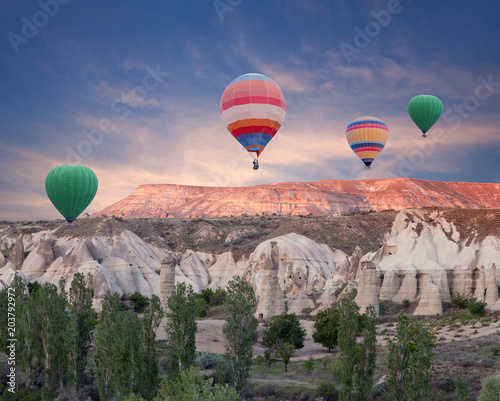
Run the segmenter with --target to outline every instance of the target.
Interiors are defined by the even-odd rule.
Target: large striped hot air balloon
[[[254,161],[254,170],[259,168],[258,157],[279,129],[284,120],[286,112],[286,105],[284,96],[278,85],[272,79],[260,74],[252,73],[243,75],[232,81],[223,93],[220,104],[220,115],[222,120],[231,134],[246,150],[252,154]]]
[[[362,161],[365,165],[365,169],[369,170],[372,163],[382,150],[384,148],[388,138],[388,127],[383,121],[375,117],[365,116],[352,121],[347,127],[346,132],[346,138],[351,148]]]

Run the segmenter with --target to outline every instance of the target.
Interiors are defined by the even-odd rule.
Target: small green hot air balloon
[[[64,216],[68,223],[67,228],[74,228],[71,224],[85,209],[92,201],[97,191],[98,185],[98,181],[96,175],[92,170],[86,167],[78,165],[62,165],[54,168],[48,173],[45,182],[45,186],[46,192],[50,200],[59,212]]]
[[[443,106],[441,100],[435,96],[427,95],[418,95],[411,99],[408,104],[408,111],[413,121],[421,130],[423,134],[423,137],[426,137],[426,133],[438,120],[442,114]]]

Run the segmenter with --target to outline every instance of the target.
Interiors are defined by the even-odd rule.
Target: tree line
[[[226,289],[196,294],[191,287],[179,282],[167,301],[166,310],[162,309],[159,298],[154,294],[150,300],[134,293],[134,308],[125,307],[117,293],[104,296],[99,315],[93,308],[93,276],[76,273],[67,292],[66,282],[62,279],[57,287],[51,283],[26,285],[18,275],[9,287],[14,289],[16,300],[16,337],[17,341],[16,370],[16,397],[4,391],[6,380],[3,371],[1,392],[6,400],[105,400],[128,401],[240,400],[248,383],[254,344],[257,340],[258,321],[253,315],[257,302],[252,288],[240,276],[231,280]],[[376,320],[375,310],[371,306],[361,315],[351,292],[342,298],[338,307],[319,312],[315,318],[313,339],[330,350],[337,347],[340,354],[333,366],[334,373],[340,380],[340,401],[368,401],[373,395],[373,381],[377,359]],[[395,337],[387,343],[388,399],[398,401],[429,400],[433,338],[427,329],[400,313]],[[223,358],[214,364],[215,372],[212,378],[202,377],[195,367],[197,318],[204,303],[211,305],[223,304],[225,311],[224,335],[227,345]],[[306,332],[295,314],[286,313],[269,319],[265,323],[261,342],[265,348],[264,359],[269,366],[278,360],[283,361],[285,373],[296,350],[303,348]],[[0,291],[0,351],[7,353],[7,286]],[[161,380],[156,332],[164,320],[166,337],[166,362]],[[467,391],[462,383],[457,383],[456,400],[467,400]],[[482,401],[488,391],[499,391],[499,383],[491,379],[485,385]]]

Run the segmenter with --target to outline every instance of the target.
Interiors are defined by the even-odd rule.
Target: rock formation
[[[367,307],[371,305],[374,306],[377,317],[379,314],[378,283],[376,268],[374,264],[370,262],[362,262],[362,269],[360,273],[358,292],[355,301],[360,308],[360,313],[364,313]]]
[[[482,204],[492,208],[500,207],[500,189],[498,184],[443,182],[421,180],[406,178],[393,178],[352,181],[332,180],[323,180],[315,182],[280,183],[247,187],[222,188],[166,184],[141,185],[127,197],[95,214],[130,218],[149,217],[161,218],[170,217],[213,217],[263,214],[329,214],[361,209],[370,210],[399,209],[430,206],[443,207],[477,207]]]
[[[261,283],[259,292],[257,310],[256,308],[255,316],[260,319],[264,319],[281,314],[285,312],[285,303],[282,291],[278,281],[279,252],[278,247],[276,242],[271,242],[270,245],[271,248],[270,257],[266,258],[262,263],[259,272],[261,276]]]
[[[485,273],[484,266],[481,266],[481,269],[479,269],[479,275],[476,281],[475,298],[479,301],[484,302],[485,298],[486,287],[485,278]]]
[[[23,235],[21,234],[20,234],[9,257],[9,259],[8,263],[12,265],[15,271],[16,270],[20,270],[25,258],[24,251]]]
[[[397,272],[393,270],[388,270],[383,277],[383,281],[379,293],[379,300],[392,300],[397,295],[400,285],[400,281],[399,276]]]
[[[459,294],[464,296],[468,298],[473,295],[473,288],[474,284],[473,275],[473,271],[465,267],[458,267],[454,271],[453,289],[452,294],[455,295]]]
[[[393,298],[393,302],[401,303],[405,300],[412,302],[417,298],[418,284],[417,277],[417,273],[415,269],[407,269],[404,275],[402,283],[397,293]]]
[[[499,298],[497,283],[496,278],[496,266],[497,265],[493,264],[491,269],[488,269],[485,273],[485,281],[486,293],[484,302],[486,302],[488,307],[491,307],[496,304]]]
[[[432,275],[428,281],[423,292],[418,305],[413,315],[431,315],[442,314],[443,311],[442,306],[441,296],[438,287],[432,282]]]
[[[160,302],[165,311],[167,308],[167,300],[173,292],[175,288],[175,268],[177,264],[177,260],[173,254],[168,254],[161,260],[160,281]]]

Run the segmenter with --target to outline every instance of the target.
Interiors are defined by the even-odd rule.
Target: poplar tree
[[[340,392],[340,397],[341,401],[354,401],[354,385],[355,367],[358,350],[358,345],[356,340],[357,336],[359,320],[359,308],[354,301],[354,293],[351,292],[342,298],[338,309],[339,313],[338,346],[341,354],[339,358],[341,369],[340,379],[342,384],[342,388]]]
[[[74,382],[76,388],[80,389],[83,384],[84,376],[84,372],[87,365],[88,353],[92,339],[92,331],[94,327],[94,322],[96,318],[96,314],[92,307],[94,293],[93,286],[93,278],[91,274],[87,274],[87,279],[82,273],[76,273],[73,278],[69,292],[69,308],[71,312],[71,318],[68,329],[69,357],[69,373]]]
[[[223,332],[227,342],[225,358],[230,372],[231,379],[231,384],[239,393],[243,389],[247,381],[249,374],[249,370],[252,363],[253,345],[257,338],[257,330],[258,322],[253,315],[253,311],[257,303],[253,289],[241,277],[237,276],[228,283],[227,291],[224,303],[226,314],[225,318],[226,322],[223,328]]]
[[[185,283],[178,283],[171,295],[167,300],[167,304],[168,312],[166,313],[167,321],[165,328],[168,344],[168,352],[171,363],[170,372],[173,377],[177,377],[179,373],[186,370],[194,361],[196,351],[195,340],[195,335],[197,331],[197,324],[195,320],[197,316],[196,300],[196,296],[190,284],[187,288]]]
[[[156,394],[159,383],[158,358],[155,345],[156,333],[156,329],[159,327],[164,316],[164,311],[162,310],[159,296],[153,295],[141,322],[141,329],[142,351],[140,368],[138,374],[139,375],[138,386],[140,392],[147,401],[151,401]]]

